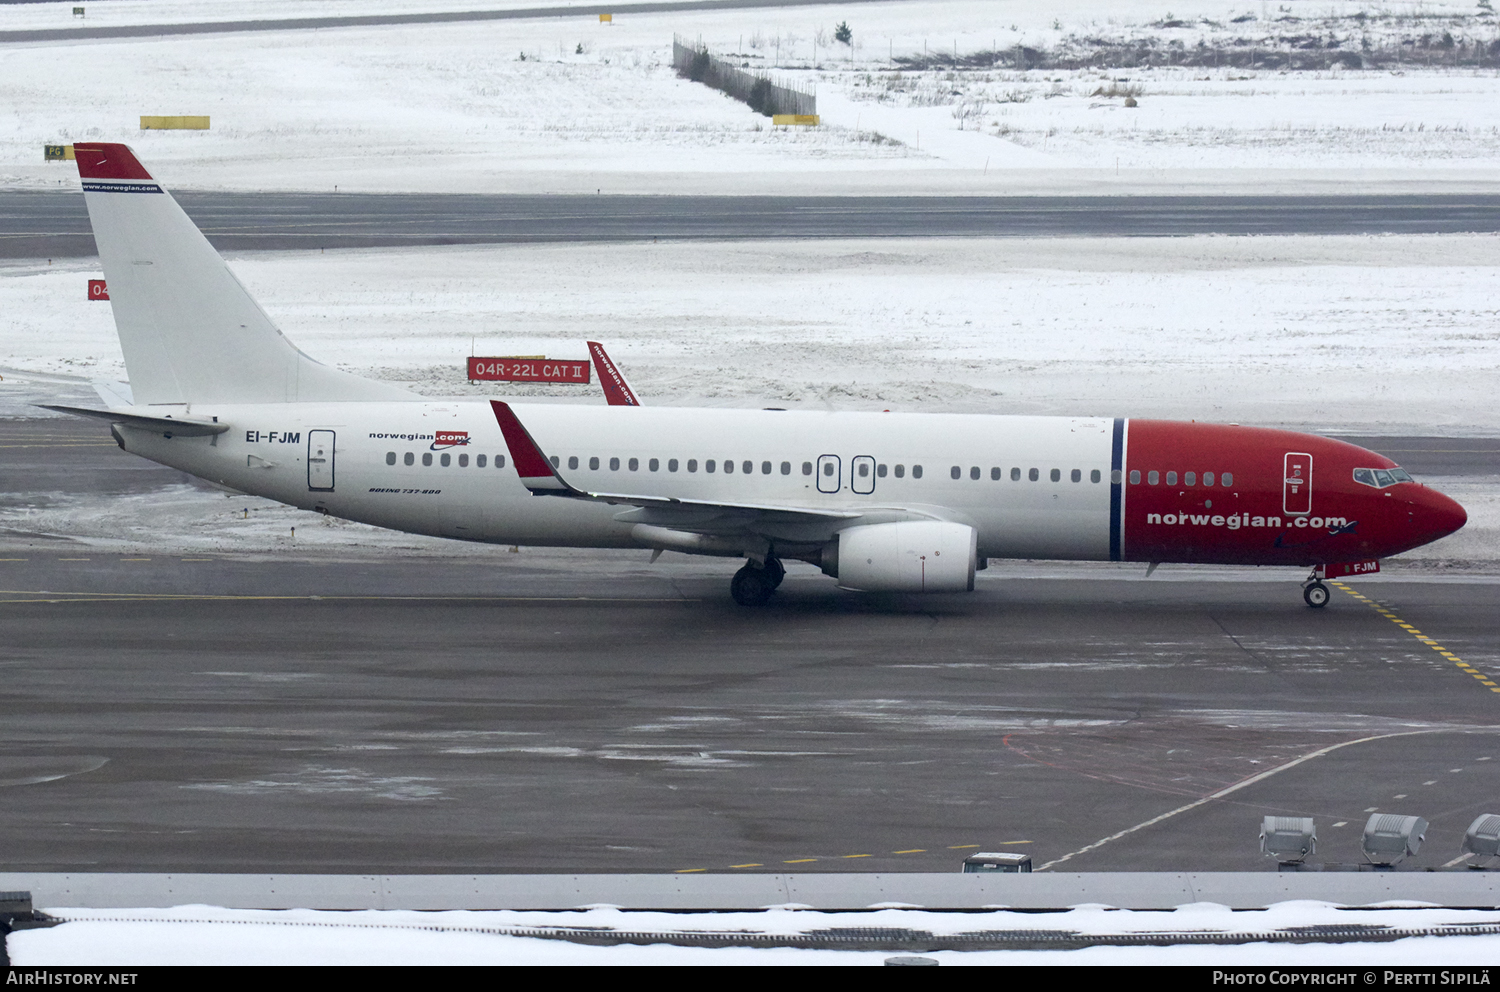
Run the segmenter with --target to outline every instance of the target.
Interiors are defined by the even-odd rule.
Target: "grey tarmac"
[[[736,608],[724,590],[733,562],[533,549],[484,557],[385,557],[356,548],[318,555],[130,554],[16,531],[0,536],[0,783],[6,786],[0,817],[10,871],[444,872],[953,870],[968,850],[1020,850],[1067,870],[1270,870],[1256,849],[1262,814],[1314,815],[1326,861],[1357,861],[1359,831],[1370,810],[1424,815],[1433,824],[1416,866],[1437,867],[1455,859],[1463,829],[1480,812],[1500,812],[1500,690],[1500,585],[1481,576],[1440,580],[1389,573],[1348,587],[1378,601],[1483,675],[1477,679],[1347,591],[1320,612],[1302,606],[1294,572],[1181,571],[996,562],[967,597],[856,596],[800,565],[765,610]],[[178,482],[181,476],[118,452],[87,425],[7,422],[0,469],[31,492],[135,493]],[[1494,441],[1403,440],[1444,459],[1470,445],[1474,475],[1493,473]]]
[[[1322,235],[1473,233],[1500,232],[1500,195],[1472,194],[1245,196],[777,196],[370,194],[307,192],[235,193],[183,190],[173,194],[218,250],[294,250],[470,244],[611,241],[824,238],[1265,235],[1311,234]],[[74,190],[7,192],[0,200],[0,258],[87,257],[96,252],[82,195]]]

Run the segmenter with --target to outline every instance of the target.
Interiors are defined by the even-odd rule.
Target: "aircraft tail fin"
[[[640,402],[626,381],[623,375],[609,357],[600,343],[589,341],[587,344],[608,405],[619,405],[640,406]]]
[[[413,395],[397,386],[367,379],[318,363],[296,348],[261,309],[188,216],[122,143],[77,143],[74,152],[136,405],[206,402],[235,403],[409,399]]]

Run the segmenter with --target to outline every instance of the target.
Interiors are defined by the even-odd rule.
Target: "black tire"
[[[765,604],[775,591],[775,585],[771,582],[772,577],[767,571],[747,564],[738,571],[731,580],[731,597],[741,606],[757,606]]]
[[[1304,586],[1303,593],[1304,599],[1308,606],[1314,608],[1322,608],[1326,606],[1330,598],[1330,591],[1323,583],[1315,581]]]
[[[779,587],[784,579],[786,572],[782,563],[777,559],[773,557],[767,557],[765,560],[765,566],[764,570],[771,581],[773,590]]]

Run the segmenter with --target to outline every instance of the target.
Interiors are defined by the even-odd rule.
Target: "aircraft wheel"
[[[764,571],[770,580],[773,589],[778,588],[784,579],[786,573],[783,564],[777,559],[773,557],[767,557],[765,560],[765,566]]]
[[[765,604],[776,590],[773,576],[766,570],[747,564],[736,573],[731,582],[731,594],[736,603],[743,606],[756,606]]]
[[[1327,605],[1330,598],[1330,590],[1321,582],[1315,581],[1304,586],[1303,593],[1304,599],[1308,606],[1315,608],[1321,608]]]

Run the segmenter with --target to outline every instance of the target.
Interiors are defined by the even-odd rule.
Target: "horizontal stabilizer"
[[[42,404],[43,408],[72,415],[102,420],[169,436],[194,437],[220,434],[229,431],[229,425],[220,423],[141,415],[114,410],[99,410],[58,405]]]

